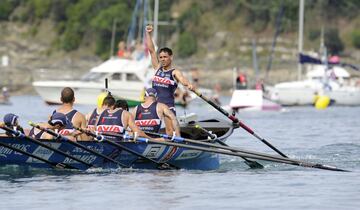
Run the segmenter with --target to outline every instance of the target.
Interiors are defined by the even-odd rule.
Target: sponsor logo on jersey
[[[164,78],[156,76],[153,77],[153,82],[162,84],[173,85],[175,84],[175,81],[171,80],[168,78]]]
[[[99,125],[96,127],[98,132],[113,132],[122,133],[124,129],[123,127],[116,125]]]
[[[156,126],[161,124],[161,123],[160,119],[150,119],[146,120],[135,120],[135,124],[138,126]]]

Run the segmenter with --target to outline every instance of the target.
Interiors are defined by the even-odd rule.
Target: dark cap
[[[13,126],[15,125],[18,118],[18,116],[14,114],[10,113],[9,113],[5,115],[3,120],[4,120],[5,125],[9,126]]]
[[[59,112],[55,112],[50,118],[51,119],[47,122],[51,125],[54,126],[57,124],[61,126],[65,126],[67,124],[68,120],[65,114]]]
[[[145,95],[146,96],[152,96],[157,97],[157,91],[153,88],[148,88],[147,90],[146,88]]]

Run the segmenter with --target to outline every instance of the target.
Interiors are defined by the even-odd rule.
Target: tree
[[[339,34],[338,29],[335,29],[334,28],[326,30],[325,35],[325,45],[328,49],[329,53],[336,55],[340,53],[344,50],[344,45],[339,36]]]

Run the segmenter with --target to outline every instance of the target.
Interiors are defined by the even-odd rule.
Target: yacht
[[[279,83],[272,87],[267,87],[268,92],[268,96],[270,99],[283,105],[309,105],[313,104],[316,95],[325,95],[335,102],[335,105],[342,105],[355,106],[360,105],[360,87],[356,84],[356,80],[352,78],[348,72],[343,68],[339,66],[333,66],[329,68],[325,65],[319,64],[317,65],[308,65],[309,69],[305,80],[287,82]]]

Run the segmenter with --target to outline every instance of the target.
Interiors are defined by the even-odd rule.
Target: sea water
[[[258,134],[290,157],[317,163],[333,165],[353,172],[337,172],[264,162],[265,168],[256,170],[249,169],[239,157],[221,156],[221,168],[214,171],[195,171],[187,170],[165,171],[121,169],[115,170],[92,170],[84,172],[76,172],[24,169],[11,166],[0,168],[0,209],[164,209],[306,209],[360,209],[360,107],[334,107],[323,110],[317,110],[312,107],[290,107],[278,112],[240,112],[236,116]],[[26,125],[29,120],[36,122],[45,121],[56,107],[45,105],[38,96],[18,96],[12,98],[13,106],[0,106],[0,117],[9,112],[19,114],[21,125]],[[245,148],[256,151],[274,154],[266,145],[239,127],[227,141],[229,145]],[[200,119],[211,117],[219,117],[225,119],[221,114],[201,100],[197,100],[186,109],[178,108],[178,115],[196,112]],[[93,107],[89,106],[76,106],[77,109],[85,113],[90,111]],[[224,98],[224,102],[229,100]]]

